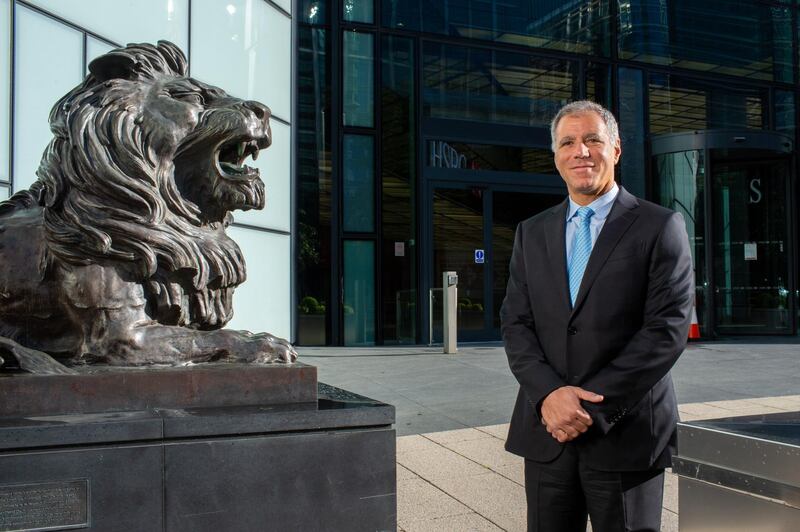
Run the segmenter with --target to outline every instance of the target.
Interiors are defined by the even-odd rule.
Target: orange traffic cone
[[[693,304],[691,322],[688,334],[688,340],[695,340],[700,339],[700,332],[698,320],[696,312],[696,304]]]

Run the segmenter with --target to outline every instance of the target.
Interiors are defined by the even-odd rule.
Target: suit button
[[[576,335],[578,331],[575,327],[570,326],[567,330],[568,334],[571,335]]]

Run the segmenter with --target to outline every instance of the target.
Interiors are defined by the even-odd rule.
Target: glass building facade
[[[696,307],[702,334],[706,338],[752,334],[797,335],[798,326],[797,108],[800,28],[795,0],[300,0],[296,17],[297,132],[296,137],[296,341],[301,345],[372,345],[441,341],[441,272],[459,272],[459,340],[499,340],[499,307],[502,302],[515,227],[520,221],[562,200],[567,192],[555,169],[550,148],[549,121],[562,104],[585,97],[611,108],[620,122],[623,154],[616,176],[633,193],[683,213],[691,243],[697,282]]]

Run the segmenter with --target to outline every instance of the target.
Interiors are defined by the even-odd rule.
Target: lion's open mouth
[[[259,176],[259,170],[243,164],[250,155],[254,161],[258,158],[259,150],[258,142],[253,139],[243,139],[229,142],[221,146],[217,154],[217,164],[220,174],[223,178],[234,179],[238,180],[243,179],[251,179]]]

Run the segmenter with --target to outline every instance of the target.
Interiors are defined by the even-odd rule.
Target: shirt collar
[[[615,181],[612,188],[607,192],[596,199],[588,205],[594,212],[592,219],[600,221],[604,220],[610,212],[614,201],[619,193],[619,188]],[[567,221],[571,220],[575,215],[580,205],[574,202],[570,196],[569,201],[569,208],[566,216]]]

